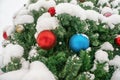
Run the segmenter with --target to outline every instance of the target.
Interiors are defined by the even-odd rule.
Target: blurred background
[[[20,9],[25,3],[27,3],[28,0],[0,0],[0,52],[2,50],[2,46],[1,45],[3,44],[1,44],[3,40],[2,33],[3,33],[3,29],[8,25],[12,25],[12,20],[14,13]]]

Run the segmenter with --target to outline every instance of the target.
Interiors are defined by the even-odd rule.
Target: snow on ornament
[[[79,52],[81,50],[87,50],[85,49],[89,48],[90,41],[89,41],[88,37],[87,37],[83,34],[76,34],[74,35],[70,38],[69,45],[72,51],[77,52]]]
[[[117,26],[114,26],[120,23],[120,15],[116,14],[114,14],[108,17],[106,17],[101,21],[108,24],[107,25],[111,28],[109,29],[113,29]]]
[[[105,17],[108,17],[112,15],[112,13],[108,12],[107,12],[103,14]]]
[[[6,41],[12,33],[13,31],[14,33],[15,27],[12,25],[8,25],[10,26],[5,27],[3,31],[3,37]]]
[[[112,8],[108,7],[105,7],[101,9],[101,14],[104,14],[108,12],[110,13],[114,13],[113,12]]]
[[[48,12],[52,15],[50,16],[54,16],[56,13],[56,12],[54,7],[50,7],[48,10]]]
[[[41,48],[46,50],[50,49],[54,47],[56,42],[56,37],[54,33],[52,31],[48,30],[45,30],[39,33],[37,38],[37,42],[40,47]]]
[[[119,35],[114,39],[116,40],[114,40],[117,45],[120,46],[120,35]]]

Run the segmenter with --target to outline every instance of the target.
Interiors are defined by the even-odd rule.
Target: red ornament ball
[[[115,38],[115,42],[119,47],[120,45],[120,35]]]
[[[104,14],[105,17],[109,17],[113,14],[112,13],[108,12]]]
[[[45,30],[43,31],[38,34],[37,41],[38,45],[43,49],[47,50],[53,48],[56,42],[56,37],[54,33],[49,30]]]
[[[6,32],[3,32],[3,37],[6,41],[8,38],[8,36]]]
[[[52,15],[50,16],[54,16],[56,13],[56,12],[54,7],[50,7],[48,10],[48,12]]]

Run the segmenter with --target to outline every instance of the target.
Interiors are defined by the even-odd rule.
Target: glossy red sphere
[[[115,38],[115,43],[120,46],[120,36],[119,36]]]
[[[56,42],[56,37],[52,31],[48,30],[43,30],[45,31],[40,32],[37,38],[37,42],[39,46],[43,49],[47,50],[53,48]]]

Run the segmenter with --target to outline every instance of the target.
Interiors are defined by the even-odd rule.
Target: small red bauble
[[[120,46],[120,36],[117,36],[115,39],[115,43]]]
[[[43,31],[38,34],[37,41],[38,45],[43,49],[47,50],[53,48],[56,42],[56,37],[54,33],[49,30],[45,30]]]
[[[54,16],[56,13],[56,12],[54,7],[50,7],[48,10],[48,12],[52,15],[50,16]]]
[[[5,32],[3,32],[3,37],[6,41],[8,38],[7,33]]]
[[[108,12],[103,15],[106,17],[108,17],[112,15],[112,13]]]

